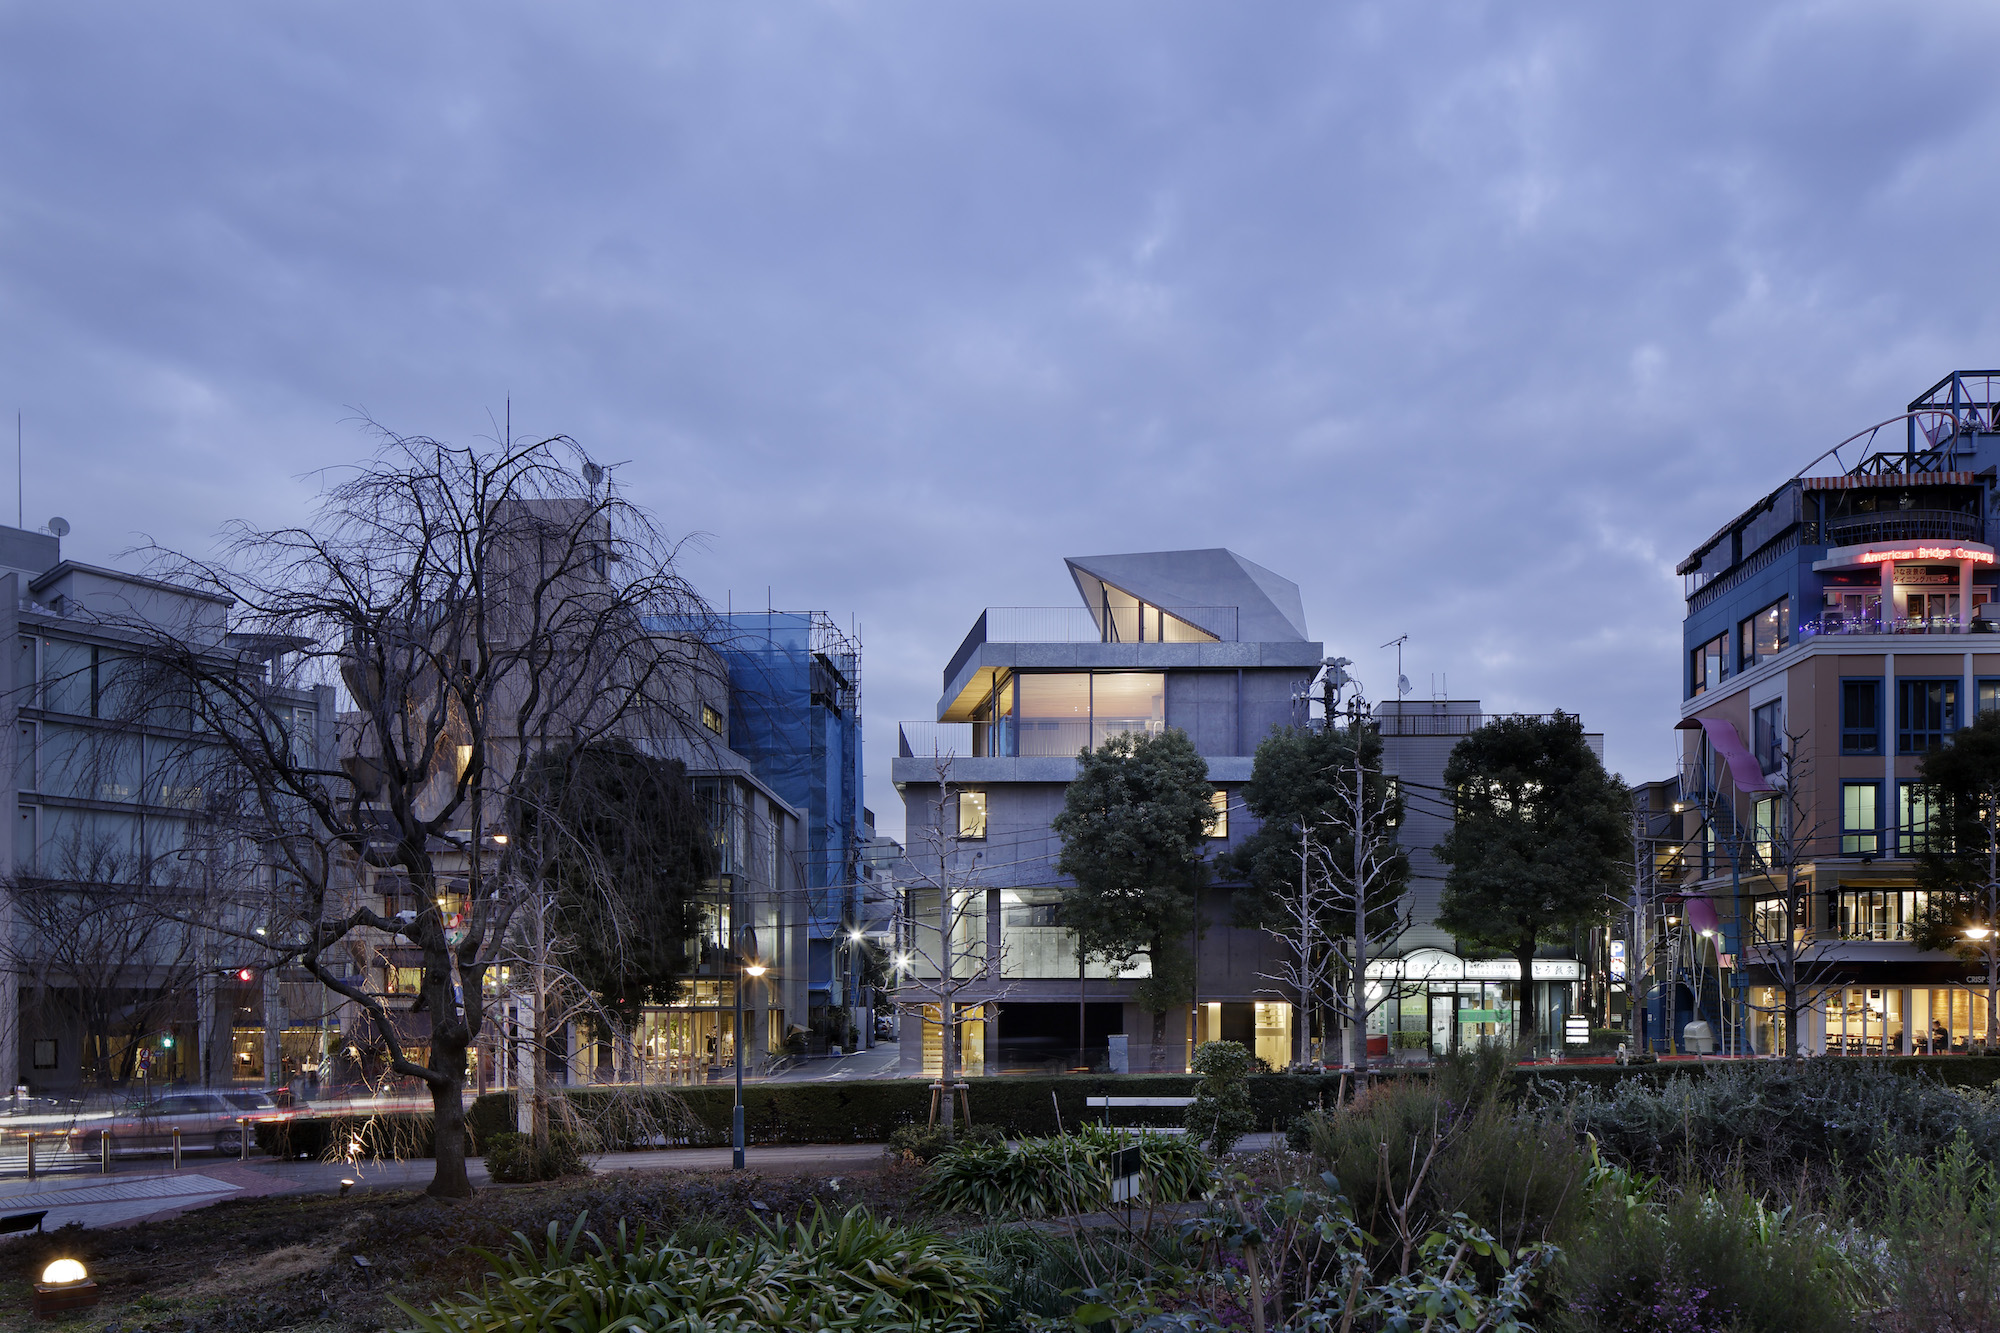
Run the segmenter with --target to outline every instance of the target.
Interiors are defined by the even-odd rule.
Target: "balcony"
[[[2000,624],[1981,615],[1974,619],[1969,628],[1961,628],[1955,617],[1890,617],[1886,626],[1879,617],[1862,616],[1850,617],[1833,614],[1820,620],[1804,622],[1799,629],[1801,641],[1815,636],[1838,635],[1936,635],[1991,634],[2000,631]]]
[[[900,721],[898,758],[922,758],[934,755],[961,758],[1075,758],[1080,751],[1100,745],[1112,736],[1127,733],[1152,734],[1164,729],[1164,723],[1156,719],[1099,719],[1094,723],[1081,719],[1006,719],[996,722],[956,722]]]
[[[1984,541],[1983,515],[1946,510],[1908,509],[1826,519],[1824,537],[1826,546],[1837,547],[1884,542],[1945,541]]]
[[[984,609],[942,673],[946,689],[983,643],[1204,643],[1237,641],[1238,607],[1157,607],[1143,603],[1110,606],[1097,613],[1086,607],[991,607]]]

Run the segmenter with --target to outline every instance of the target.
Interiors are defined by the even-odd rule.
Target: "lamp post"
[[[1987,963],[1988,1013],[1986,1042],[1990,1050],[1995,1043],[1996,1016],[1995,1011],[1996,996],[2000,996],[2000,937],[1996,937],[1994,929],[1983,924],[1965,927],[1964,934],[1980,946]]]

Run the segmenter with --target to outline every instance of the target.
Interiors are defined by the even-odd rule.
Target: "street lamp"
[[[1996,1014],[1995,1005],[2000,999],[2000,940],[1992,927],[1984,925],[1969,925],[1964,930],[1965,936],[1979,945],[1987,963],[1988,1018],[1985,1042],[1989,1049],[1995,1045]]]

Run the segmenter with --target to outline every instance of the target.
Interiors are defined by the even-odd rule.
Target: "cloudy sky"
[[[863,633],[871,806],[901,826],[887,771],[897,719],[929,716],[945,662],[981,606],[1073,603],[1061,556],[1223,544],[1300,582],[1312,627],[1378,697],[1393,687],[1395,635],[1420,699],[1438,680],[1499,710],[1578,710],[1630,778],[1669,772],[1681,606],[1673,564],[1718,525],[1841,437],[1890,415],[1948,370],[2000,364],[1994,233],[2000,195],[2000,11],[1988,5],[1063,3],[54,5],[0,2],[0,408],[25,420],[27,526],[67,516],[70,556],[107,562],[144,535],[198,549],[227,518],[277,524],[301,515],[313,470],[366,452],[355,416],[463,442],[491,433],[511,396],[516,431],[574,434],[673,532],[706,534],[688,567],[718,604],[824,609]]]

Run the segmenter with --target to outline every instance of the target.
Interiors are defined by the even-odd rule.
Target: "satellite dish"
[[[586,461],[582,468],[582,475],[588,486],[595,487],[602,480],[603,474],[602,468],[592,462]]]
[[[1412,691],[1413,687],[1406,675],[1399,675],[1398,680],[1398,688],[1399,694],[1406,695]]]
[[[66,519],[58,516],[50,519],[47,525],[47,530],[60,539],[68,535],[71,529],[70,525]]]

